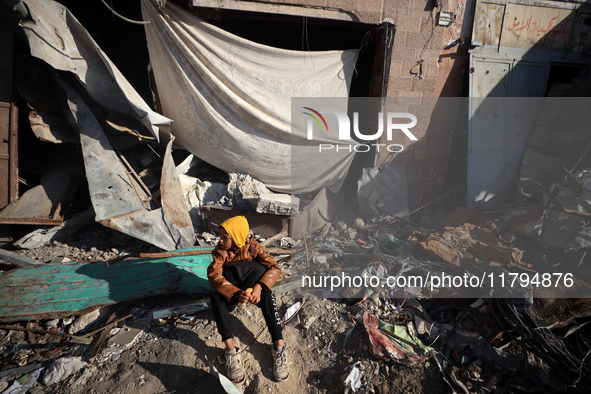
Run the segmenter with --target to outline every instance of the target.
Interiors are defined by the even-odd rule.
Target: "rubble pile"
[[[485,267],[496,273],[543,271],[539,261],[555,266],[559,255],[563,264],[585,264],[584,226],[575,222],[582,216],[546,208],[539,217],[530,211],[503,211],[496,217],[449,209],[420,213],[411,221],[384,215],[373,220],[351,217],[336,221],[316,233],[297,239],[280,236],[268,243],[285,273],[275,287],[287,336],[295,354],[313,358],[313,364],[301,367],[308,385],[302,392],[393,393],[412,387],[416,390],[462,393],[489,392],[588,391],[591,387],[591,372],[585,361],[589,353],[586,326],[591,314],[587,300],[575,300],[526,286],[508,296],[488,284],[469,297],[458,297],[459,290],[445,286],[433,289],[428,285],[383,286],[388,277],[411,273],[424,276],[441,274],[478,275]],[[195,294],[183,299],[152,298],[122,303],[70,316],[0,324],[0,389],[34,392],[84,392],[109,376],[99,371],[140,356],[140,349],[167,340],[185,341],[187,329],[202,337],[203,346],[214,347],[219,340],[206,294]],[[303,276],[343,275],[380,278],[379,285],[331,287],[302,286]],[[95,261],[119,255],[133,247],[154,252],[149,244],[128,244],[134,240],[118,238],[119,247],[95,249]],[[79,252],[81,247],[54,241],[47,249],[45,262]],[[246,393],[267,390],[266,382],[254,372],[247,378]],[[571,239],[562,241],[547,234],[562,223],[571,223]],[[258,317],[256,308],[247,311],[237,307],[232,313],[238,318],[254,323]],[[203,246],[214,247],[218,236],[213,232],[203,232],[198,239]],[[526,223],[543,226],[537,235],[522,235]],[[566,291],[589,287],[580,274]],[[211,363],[221,372],[224,366],[215,356]],[[18,252],[39,259],[34,249]],[[102,244],[102,234],[96,230],[96,244]],[[137,384],[147,388],[146,375]],[[554,238],[550,245],[543,240]]]

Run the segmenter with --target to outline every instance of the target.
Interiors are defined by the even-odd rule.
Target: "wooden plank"
[[[120,264],[109,266],[105,262],[91,263],[53,263],[32,267],[20,268],[0,274],[0,321],[13,321],[63,317],[87,312],[103,306],[154,296],[172,294],[190,294],[211,292],[207,278],[207,268],[211,261],[211,254],[206,255],[167,257],[155,259],[136,259]]]

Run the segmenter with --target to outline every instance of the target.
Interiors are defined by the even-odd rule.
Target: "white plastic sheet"
[[[145,26],[151,62],[164,115],[173,119],[172,132],[176,138],[175,143],[211,164],[228,172],[247,173],[263,182],[269,189],[296,194],[318,190],[322,187],[340,186],[354,155],[322,155],[302,156],[298,153],[292,156],[292,144],[318,145],[318,141],[308,141],[304,129],[292,130],[291,113],[291,97],[312,97],[347,98],[358,50],[319,51],[315,52],[286,50],[263,45],[238,37],[207,23],[169,1],[162,11],[154,0],[142,0],[143,19],[152,22]],[[335,134],[333,142],[346,143],[337,139]]]

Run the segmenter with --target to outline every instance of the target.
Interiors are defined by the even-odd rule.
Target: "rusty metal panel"
[[[9,166],[10,192],[10,202],[16,201],[18,198],[18,144],[18,107],[13,103],[11,103],[11,113],[9,150],[10,160]]]
[[[507,4],[503,21],[500,46],[502,47],[521,48],[530,48],[534,47],[558,50],[566,50],[571,32],[574,24],[575,15],[572,10],[556,8],[516,4]]]
[[[498,47],[501,35],[501,30],[505,8],[505,4],[498,4],[484,3],[479,1],[476,6],[472,43],[476,45],[494,46]]]
[[[174,138],[171,138],[166,148],[161,177],[161,184],[160,189],[161,193],[162,209],[164,213],[164,217],[170,221],[169,228],[177,234],[174,238],[179,242],[176,248],[185,248],[193,246],[196,240],[192,222],[189,213],[190,208],[184,196],[183,192],[172,156],[172,147]]]
[[[127,170],[111,145],[100,124],[80,94],[64,80],[58,79],[67,96],[67,102],[72,115],[71,120],[79,132],[91,200],[96,214],[95,220],[101,224],[157,246],[165,250],[172,250],[185,244],[183,239],[178,240],[183,234],[173,229],[169,219],[160,208],[149,211],[143,205],[150,197],[133,176],[127,174]]]

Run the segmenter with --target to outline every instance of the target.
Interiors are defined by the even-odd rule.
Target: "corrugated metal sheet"
[[[199,293],[211,291],[206,274],[207,268],[211,261],[211,254],[183,256],[153,259],[147,258],[123,261],[107,267],[106,262],[90,263],[54,263],[38,266],[15,269],[0,275],[0,321],[4,322],[62,317],[84,313],[103,306],[157,295]]]
[[[195,245],[195,237],[191,220],[181,220],[178,212],[172,212],[175,216],[171,217],[161,208],[150,204],[151,198],[135,177],[128,175],[128,171],[119,159],[95,116],[78,92],[64,81],[59,79],[60,83],[67,95],[68,105],[72,115],[72,123],[79,131],[91,200],[96,216],[95,220],[104,225],[167,250],[189,247]],[[188,207],[181,193],[176,194],[174,190],[165,193],[171,200],[168,204],[176,204],[179,210],[184,210],[188,218]],[[174,184],[174,179],[161,183],[161,190]],[[172,161],[169,144],[169,152],[165,156],[165,162]]]

